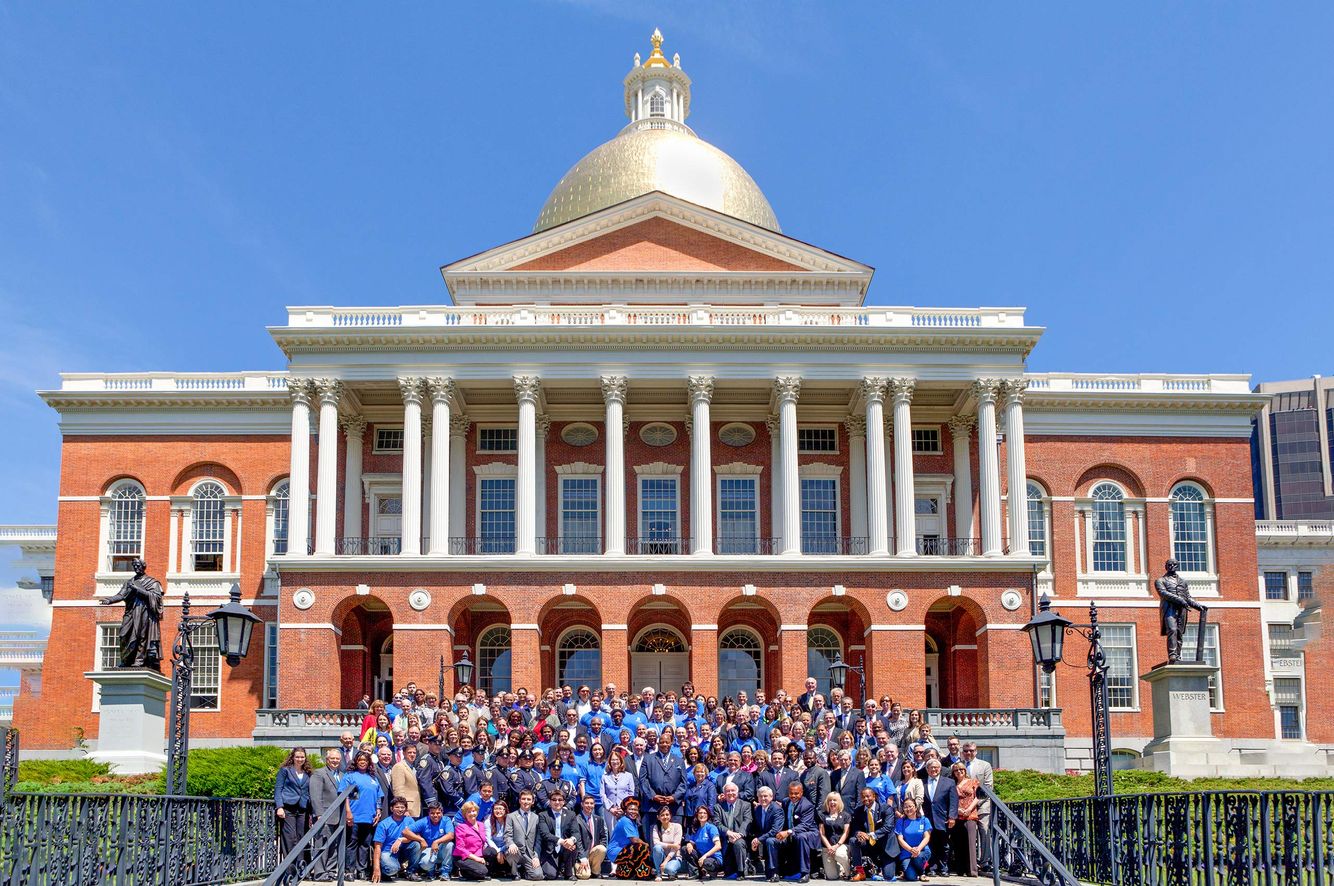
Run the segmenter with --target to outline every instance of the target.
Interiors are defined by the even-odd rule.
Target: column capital
[[[799,398],[801,383],[801,378],[797,376],[780,376],[774,379],[774,394],[780,403],[788,401],[795,403]]]
[[[690,402],[692,403],[702,399],[705,403],[710,402],[714,391],[715,380],[714,376],[700,375],[692,375],[687,378],[687,386]]]
[[[539,377],[530,375],[513,376],[513,381],[516,398],[520,403],[528,401],[536,403],[541,393],[541,381]]]
[[[1029,382],[1025,379],[1009,379],[1001,382],[1000,389],[1004,396],[1006,405],[1013,403],[1017,405],[1021,405]]]
[[[600,378],[601,391],[605,403],[617,402],[622,404],[626,403],[627,389],[627,381],[625,376],[615,375],[607,375]]]
[[[548,440],[550,435],[551,423],[549,416],[542,414],[537,417],[537,430],[543,441]]]
[[[346,435],[350,438],[361,438],[367,427],[367,421],[362,415],[349,415],[341,418],[340,423]]]
[[[318,378],[310,381],[319,398],[321,405],[330,405],[337,406],[341,397],[342,389],[342,382],[335,378]]]
[[[404,404],[415,404],[420,405],[423,399],[422,392],[422,379],[419,377],[399,377],[398,382]]]
[[[863,397],[870,402],[883,402],[889,387],[889,380],[884,377],[864,377],[860,383],[860,390]]]
[[[850,437],[865,437],[867,430],[867,424],[864,416],[850,415],[844,418],[845,427]]]
[[[425,386],[433,403],[443,402],[447,404],[456,396],[456,388],[453,379],[449,377],[430,377],[425,380]]]
[[[471,423],[470,419],[464,415],[453,415],[450,420],[450,436],[466,436],[469,430]]]
[[[985,402],[994,403],[997,397],[999,391],[1000,383],[999,379],[989,378],[982,378],[974,381],[970,389],[972,394],[981,402]]]
[[[771,436],[775,436],[779,433],[780,427],[780,418],[776,415],[770,415],[765,418],[765,425]]]
[[[961,436],[966,437],[969,435],[976,424],[976,416],[959,414],[952,417],[948,423],[948,427],[952,435],[957,438]]]
[[[287,383],[289,395],[293,404],[311,405],[315,393],[313,383],[308,379],[289,379]]]
[[[889,389],[895,402],[910,402],[914,393],[917,379],[909,377],[898,377],[889,380]]]

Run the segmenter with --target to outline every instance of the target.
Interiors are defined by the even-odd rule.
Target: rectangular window
[[[1302,681],[1297,678],[1276,678],[1273,682],[1275,700],[1280,716],[1280,738],[1290,740],[1299,740],[1304,739],[1302,691]]]
[[[1029,547],[1032,555],[1036,557],[1047,557],[1047,532],[1044,502],[1040,499],[1029,498],[1027,502],[1028,518]]]
[[[483,427],[478,430],[478,450],[484,452],[512,453],[517,451],[517,427]]]
[[[833,427],[799,427],[797,432],[798,448],[800,453],[833,453],[838,451],[837,442],[837,429]]]
[[[1095,500],[1093,504],[1093,572],[1124,572],[1126,568],[1126,526],[1124,506],[1121,501],[1109,500]]]
[[[1101,626],[1102,642],[1109,666],[1108,679],[1109,706],[1113,710],[1135,709],[1137,673],[1134,624],[1112,624]]]
[[[942,453],[941,438],[941,432],[939,426],[932,426],[928,427],[912,427],[912,449],[913,453],[932,454]]]
[[[403,427],[381,426],[376,426],[375,431],[373,451],[377,453],[394,453],[403,451],[404,431]]]
[[[516,478],[490,478],[480,479],[478,492],[479,498],[478,531],[480,538],[480,553],[499,554],[514,553],[516,540],[515,510]]]
[[[1039,674],[1040,684],[1040,706],[1046,708],[1056,707],[1056,685],[1054,673],[1050,674],[1040,670]]]
[[[278,623],[268,621],[265,625],[265,669],[264,706],[271,709],[277,708],[278,680]]]
[[[1209,624],[1206,632],[1203,653],[1204,663],[1214,668],[1214,672],[1208,679],[1208,689],[1210,700],[1210,709],[1215,710],[1222,710],[1223,704],[1221,685],[1221,672],[1219,655],[1218,624]],[[1187,626],[1183,639],[1182,659],[1193,662],[1198,634],[1198,624],[1192,623]]]
[[[221,572],[224,567],[223,561],[226,535],[229,521],[224,502],[220,498],[196,497],[192,513],[192,547],[194,572]]]
[[[717,552],[721,554],[757,554],[758,524],[758,507],[757,476],[721,476],[718,480],[718,539]]]
[[[190,704],[191,710],[217,710],[219,706],[221,665],[216,631],[210,627],[197,631],[193,634],[194,666]]]
[[[800,483],[801,528],[802,552],[808,554],[828,554],[837,553],[838,537],[838,487],[836,478],[801,478]]]
[[[1298,584],[1298,601],[1314,600],[1313,573],[1309,572],[1300,572],[1297,574]]]
[[[1286,572],[1275,572],[1265,571],[1264,576],[1265,600],[1284,600],[1288,598],[1287,576]]]
[[[119,667],[119,631],[120,621],[99,623],[96,626],[96,637],[95,662],[94,666],[96,670],[111,670]],[[93,694],[92,712],[96,713],[100,711],[100,686],[94,683]]]
[[[560,477],[560,493],[561,499],[560,554],[601,554],[600,535],[599,484],[597,477]]]
[[[39,585],[42,595],[50,602],[54,592],[54,576],[44,576],[39,576]]]
[[[1269,644],[1271,667],[1280,667],[1284,669],[1290,669],[1297,665],[1293,659],[1298,659],[1301,654],[1295,647],[1295,636],[1293,626],[1287,623],[1272,623],[1267,625],[1267,632]]]
[[[644,476],[640,478],[639,517],[640,552],[647,554],[672,554],[681,552],[678,541],[678,478],[674,476]]]

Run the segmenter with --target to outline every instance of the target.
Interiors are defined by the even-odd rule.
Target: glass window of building
[[[264,703],[265,707],[272,709],[277,707],[278,681],[279,672],[278,667],[278,640],[279,634],[277,622],[266,622],[265,627],[265,664]]]
[[[1026,488],[1027,498],[1029,549],[1034,557],[1047,557],[1047,523],[1043,489],[1036,483],[1029,481]]]
[[[404,430],[401,426],[395,427],[376,426],[375,431],[373,451],[377,453],[389,453],[402,452],[404,435]]]
[[[923,454],[938,454],[942,452],[941,433],[939,426],[913,427],[911,431],[912,437],[912,452]]]
[[[1109,668],[1108,675],[1108,687],[1109,705],[1112,710],[1125,710],[1134,709],[1136,705],[1136,685],[1138,678],[1134,624],[1109,624],[1101,626],[1102,642]]]
[[[799,427],[797,432],[798,448],[800,453],[833,453],[838,451],[837,440],[837,429],[833,427]]]
[[[283,481],[274,488],[272,495],[273,529],[273,553],[279,555],[287,553],[287,547],[289,531],[290,497],[290,487],[288,481]]]
[[[1298,601],[1314,600],[1313,572],[1298,572],[1297,576],[1298,594]]]
[[[509,626],[497,625],[486,629],[478,640],[474,681],[479,689],[490,696],[500,693],[511,691],[511,632]]]
[[[517,451],[517,427],[481,427],[478,432],[478,450],[483,452],[504,453],[512,453]]]
[[[1280,738],[1286,740],[1300,740],[1304,738],[1304,719],[1302,681],[1298,678],[1275,678],[1273,682],[1275,702],[1278,709],[1280,722]]]
[[[1209,572],[1208,543],[1208,529],[1203,492],[1193,484],[1184,483],[1176,485],[1171,494],[1171,511],[1173,555],[1183,572]]]
[[[216,631],[210,628],[206,628],[193,633],[192,642],[194,653],[194,667],[190,701],[191,710],[217,710],[219,706],[221,663]]]
[[[1270,652],[1271,661],[1291,660],[1296,658],[1299,654],[1295,646],[1295,634],[1293,626],[1288,623],[1271,623],[1266,626]]]
[[[485,477],[480,480],[478,489],[479,501],[478,527],[481,553],[502,554],[513,553],[515,549],[515,496],[516,482],[514,478]]]
[[[718,539],[717,552],[724,554],[757,554],[758,524],[758,478],[753,476],[724,476],[718,478]]]
[[[213,481],[205,481],[196,488],[193,495],[191,540],[194,572],[222,572],[227,528],[226,508],[223,500],[225,492],[221,485]]]
[[[678,476],[640,476],[639,531],[641,538],[641,553],[664,554],[678,553]]]
[[[1093,572],[1125,572],[1127,561],[1126,526],[1124,495],[1120,488],[1110,483],[1101,483],[1092,490]]]
[[[145,493],[137,483],[128,482],[120,485],[111,493],[110,512],[110,536],[109,540],[110,566],[112,571],[132,571],[132,563],[134,559],[142,556],[143,548]]]
[[[561,637],[557,650],[557,668],[560,675],[560,685],[578,686],[585,684],[592,686],[601,686],[601,653],[599,636],[587,628],[576,628],[568,631]]]
[[[1210,700],[1210,709],[1222,711],[1223,707],[1218,629],[1218,624],[1208,624],[1203,651],[1203,662],[1215,669],[1208,679],[1208,689]],[[1194,661],[1195,649],[1198,636],[1198,623],[1189,623],[1183,637],[1182,660]]]
[[[808,659],[807,674],[815,678],[817,682],[817,691],[823,694],[827,702],[832,685],[829,669],[836,657],[842,657],[842,644],[837,634],[830,628],[823,626],[812,626],[807,631]]]
[[[837,554],[838,500],[837,478],[813,477],[800,479],[801,527],[801,542],[802,552],[808,554]]]
[[[731,628],[719,638],[719,652],[718,671],[719,683],[718,696],[720,700],[727,698],[736,699],[739,692],[745,691],[751,699],[763,685],[763,652],[760,640],[754,632],[743,628]]]
[[[1287,573],[1279,571],[1265,571],[1264,576],[1265,600],[1281,601],[1288,599]]]
[[[565,476],[560,478],[561,525],[560,530],[560,552],[564,554],[596,554],[601,552],[600,536],[599,481],[597,477],[575,477]]]

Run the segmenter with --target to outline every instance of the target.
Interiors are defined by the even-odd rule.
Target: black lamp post
[[[1090,603],[1090,620],[1088,625],[1075,624],[1050,609],[1050,599],[1044,594],[1039,603],[1039,612],[1024,628],[1031,641],[1035,660],[1047,674],[1052,674],[1063,657],[1065,633],[1076,633],[1088,640],[1089,649],[1086,663],[1090,685],[1093,731],[1093,748],[1095,775],[1095,796],[1110,797],[1113,793],[1110,745],[1111,741],[1109,703],[1107,684],[1108,663],[1101,644],[1096,603]]]
[[[170,735],[167,749],[166,790],[167,795],[180,796],[187,794],[187,773],[190,706],[192,691],[194,660],[193,636],[196,631],[212,629],[216,631],[219,653],[231,666],[236,666],[248,653],[254,626],[261,620],[241,604],[241,592],[238,584],[232,584],[229,601],[202,619],[191,616],[188,589],[182,601],[182,616],[172,654],[172,690],[170,706]]]
[[[454,662],[451,666],[455,672],[457,682],[460,687],[471,684],[474,670],[474,665],[470,658],[467,650],[465,648],[459,661]],[[442,655],[441,662],[442,672],[442,686],[443,684],[443,676],[444,660]]]
[[[847,672],[854,672],[858,674],[860,679],[860,703],[859,712],[864,716],[866,696],[866,684],[864,668],[850,665],[844,662],[839,653],[835,651],[833,660],[828,668],[831,686],[842,689],[846,687]]]

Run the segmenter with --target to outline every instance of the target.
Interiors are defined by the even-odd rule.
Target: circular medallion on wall
[[[301,588],[294,592],[292,596],[292,603],[298,609],[304,611],[310,609],[313,605],[315,601],[315,595],[309,588]]]
[[[888,593],[886,599],[887,604],[892,611],[899,612],[905,609],[908,604],[908,596],[902,590],[895,590]]]
[[[590,445],[598,439],[598,431],[593,425],[580,422],[566,425],[561,432],[562,440],[569,445],[579,447]]]
[[[754,428],[744,423],[729,423],[721,428],[719,432],[719,440],[729,446],[738,448],[748,445],[754,441],[756,434]]]
[[[644,443],[650,446],[660,447],[672,444],[677,438],[677,432],[671,425],[660,422],[654,422],[645,425],[641,428],[639,436]]]
[[[1000,597],[1001,604],[1007,611],[1014,611],[1018,609],[1022,603],[1022,597],[1020,593],[1012,588],[1003,592]]]
[[[426,609],[432,603],[432,598],[430,594],[427,590],[419,588],[411,592],[408,598],[409,605],[415,610],[420,612]]]

